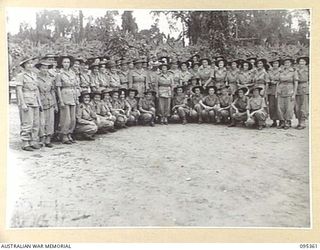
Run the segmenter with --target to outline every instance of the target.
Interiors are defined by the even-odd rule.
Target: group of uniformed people
[[[195,55],[185,61],[167,57],[149,59],[145,57],[130,60],[123,58],[117,61],[110,60],[106,57],[89,58],[75,57],[67,55],[48,54],[41,58],[28,58],[20,62],[22,71],[16,78],[19,111],[20,111],[22,150],[33,151],[44,146],[53,148],[52,139],[60,140],[64,144],[73,144],[78,139],[93,140],[96,133],[114,132],[118,129],[139,124],[154,126],[155,122],[166,124],[170,122],[180,122],[184,125],[188,122],[227,124],[230,128],[239,122],[251,127],[255,126],[261,131],[266,125],[268,115],[273,122],[271,127],[290,129],[294,112],[298,122],[297,129],[304,129],[308,118],[309,86],[309,57],[303,56],[294,59],[290,57],[276,58],[269,60],[254,57],[227,61],[223,56],[216,56],[213,60]]]

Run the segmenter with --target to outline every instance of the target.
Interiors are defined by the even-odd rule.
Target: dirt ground
[[[110,134],[97,136],[97,140],[93,142],[79,142],[72,146],[57,143],[53,149],[46,148],[32,152],[25,152],[20,149],[18,108],[15,104],[10,104],[10,141],[8,171],[8,226],[13,227],[79,227],[154,226],[175,227],[186,226],[215,227],[310,227],[308,144],[308,130],[281,130],[270,128],[259,131],[242,127],[230,128],[222,125],[196,124],[147,127],[133,127]]]

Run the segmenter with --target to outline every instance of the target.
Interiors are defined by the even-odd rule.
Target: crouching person
[[[156,93],[155,92],[151,90],[147,90],[144,94],[145,94],[145,96],[139,100],[139,108],[140,114],[141,112],[140,119],[142,124],[145,125],[149,124],[150,126],[154,126],[155,114],[156,110],[155,109],[154,97]]]
[[[103,107],[101,111],[101,115],[107,119],[115,123],[116,119],[116,116],[113,115],[111,111],[112,109],[111,98],[110,94],[112,91],[112,89],[108,88],[102,90],[102,105]]]
[[[173,105],[172,109],[173,115],[172,113],[171,119],[172,121],[178,123],[178,122],[182,122],[183,125],[187,124],[187,116],[190,112],[190,108],[188,106],[188,99],[186,95],[185,94],[185,87],[183,86],[178,86],[174,88],[175,95],[173,99]]]
[[[217,111],[220,107],[220,104],[218,96],[215,94],[217,89],[216,88],[215,86],[208,86],[206,89],[208,95],[201,100],[199,102],[203,109],[201,112],[202,114],[202,119],[205,119],[208,123],[212,123],[215,122],[220,123],[220,120],[218,116],[217,115]]]
[[[86,90],[81,92],[79,108],[78,106],[77,110],[76,119],[75,136],[79,139],[90,140],[94,140],[94,136],[98,130],[97,121],[97,117],[90,104],[90,93]]]
[[[116,117],[115,126],[118,128],[127,128],[126,124],[128,119],[125,110],[123,109],[123,105],[122,105],[120,100],[119,99],[119,91],[117,90],[115,90],[111,92],[112,99],[111,100],[111,110],[112,114]]]
[[[264,98],[260,96],[260,93],[263,88],[259,87],[255,87],[250,91],[253,95],[251,99],[250,97],[247,108],[247,118],[248,116],[246,123],[247,126],[251,126],[256,125],[260,131],[261,129],[262,131],[263,126],[265,126],[265,122],[267,118],[266,107],[265,99]]]
[[[190,100],[190,115],[193,121],[198,120],[198,123],[201,124],[203,120],[202,117],[202,107],[200,103],[203,97],[202,92],[203,94],[203,87],[199,85],[192,87],[192,94]]]
[[[90,103],[94,112],[95,112],[97,116],[97,120],[98,132],[101,133],[113,132],[115,131],[114,126],[114,121],[103,116],[106,112],[107,111],[104,111],[105,108],[103,103],[101,99],[101,92],[98,90],[97,90],[92,93],[92,99]]]
[[[221,94],[219,97],[220,107],[217,111],[217,116],[220,121],[225,124],[229,122],[230,116],[230,108],[233,101],[233,96],[231,95],[229,95],[229,87],[225,86],[225,87],[221,89]]]
[[[249,99],[247,95],[246,97],[246,93],[248,92],[248,88],[246,87],[241,87],[243,88],[239,88],[235,93],[237,97],[236,98],[231,105],[230,111],[231,117],[231,122],[229,126],[229,127],[233,127],[237,125],[235,124],[238,122],[245,122],[247,119],[247,108]]]
[[[140,111],[138,109],[138,102],[136,98],[138,92],[136,89],[132,89],[132,88],[127,90],[128,94],[128,95],[126,98],[126,100],[130,107],[129,109],[130,113],[129,111],[128,125],[132,126],[133,125],[137,125],[139,120],[140,115]]]

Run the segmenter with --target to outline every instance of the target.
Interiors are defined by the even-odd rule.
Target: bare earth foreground
[[[230,128],[222,125],[196,124],[147,127],[134,127],[111,134],[97,136],[97,140],[93,142],[79,142],[73,146],[56,144],[53,149],[46,148],[33,152],[24,152],[20,149],[18,109],[16,105],[10,105],[10,143],[8,169],[8,227],[97,227],[128,226],[183,226],[218,227],[310,227],[308,130],[300,131],[293,129],[287,131],[270,128],[260,131],[240,127]]]

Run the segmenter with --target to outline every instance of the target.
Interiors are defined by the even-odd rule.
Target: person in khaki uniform
[[[257,125],[259,130],[262,130],[265,125],[265,122],[267,118],[267,114],[266,110],[267,106],[266,105],[265,100],[260,94],[263,89],[262,87],[253,87],[250,92],[252,93],[252,97],[249,99],[247,107],[247,118],[246,125],[249,126],[253,125]]]
[[[118,73],[118,74],[120,78],[120,88],[128,89],[129,83],[129,71],[130,71],[128,67],[129,61],[125,59],[123,60],[122,60],[120,65],[121,67],[121,69]]]
[[[276,96],[276,90],[278,83],[279,85],[280,77],[280,71],[281,71],[280,67],[281,63],[281,59],[277,59],[270,62],[272,66],[272,68],[268,71],[270,79],[270,81],[267,89],[268,101],[268,107],[270,119],[273,121],[271,127],[278,127],[277,120],[279,120],[278,113],[277,101]]]
[[[40,140],[43,146],[49,147],[53,147],[53,144],[51,142],[51,138],[54,133],[54,120],[55,114],[58,110],[56,99],[54,82],[54,78],[50,77],[48,70],[53,66],[47,62],[40,62],[34,66],[39,69],[39,73],[37,79],[37,83],[39,88],[40,96],[41,101],[43,110],[40,114],[40,130],[39,134],[40,136]]]
[[[223,59],[219,59],[221,60],[217,60],[216,63],[217,68],[214,73],[214,86],[216,87],[217,91],[217,95],[220,95],[221,91],[221,89],[225,87],[226,86],[227,68],[226,70],[227,61]]]
[[[99,67],[100,67],[99,63],[92,63],[89,68],[91,72],[90,75],[90,87],[92,92],[98,90],[100,87],[99,71]]]
[[[101,97],[102,93],[98,90],[91,93],[92,98],[90,102],[90,104],[93,110],[96,114],[97,118],[97,122],[96,123],[98,127],[98,132],[101,133],[114,132],[114,122],[106,117],[103,116],[104,112],[104,106],[101,100]]]
[[[144,96],[144,93],[147,88],[148,85],[149,87],[149,84],[148,79],[149,81],[148,73],[142,67],[143,62],[144,64],[144,60],[140,59],[134,61],[135,69],[134,69],[130,71],[128,76],[129,78],[129,88],[137,89],[138,93],[137,97],[140,98]]]
[[[270,77],[267,71],[269,68],[269,66],[267,64],[267,60],[263,58],[259,59],[255,62],[256,69],[255,73],[253,77],[253,81],[254,87],[260,87],[262,88],[261,95],[267,98],[267,94],[268,90],[267,89],[270,81]]]
[[[300,57],[296,60],[298,65],[296,71],[297,69],[298,79],[299,79],[297,88],[295,102],[296,100],[295,107],[295,116],[297,117],[298,121],[297,129],[304,129],[306,126],[306,119],[308,119],[309,111],[309,66],[308,68],[309,62],[309,57],[303,56],[305,57]]]
[[[168,69],[168,73],[172,75],[171,76],[173,80],[172,88],[176,88],[174,87],[181,85],[181,81],[180,70],[178,64],[178,60],[175,58],[173,58],[170,62],[170,69]]]
[[[202,107],[200,103],[198,102],[203,99],[203,95],[202,94],[204,90],[202,86],[199,85],[197,86],[192,87],[191,92],[192,90],[192,94],[189,100],[190,111],[190,115],[193,120],[194,120],[198,119],[198,123],[201,124],[203,122],[202,115]]]
[[[110,83],[110,87],[116,89],[120,88],[121,83],[120,78],[120,77],[117,72],[116,63],[113,61],[109,61],[107,65],[107,66],[109,69],[109,75]]]
[[[37,76],[32,70],[33,67],[32,62],[33,58],[29,58],[22,61],[19,65],[23,68],[23,72],[18,75],[16,79],[17,85],[16,84],[18,99],[18,103],[20,118],[20,134],[22,142],[22,149],[26,151],[32,151],[35,149],[40,149],[39,140],[39,120],[40,122],[39,114],[40,110],[42,110],[39,90],[37,82]]]
[[[128,120],[128,125],[137,125],[139,120],[140,115],[140,111],[138,109],[138,102],[136,98],[138,91],[134,89],[128,89],[127,92],[128,93],[126,99],[126,100],[130,107],[129,119]]]
[[[189,81],[192,77],[192,74],[189,72],[188,67],[188,62],[186,61],[182,61],[179,66],[181,71],[180,73],[181,85],[183,86],[187,86],[189,82]]]
[[[86,63],[82,63],[81,67],[80,78],[80,84],[81,92],[85,90],[87,90],[90,94],[91,90],[91,80],[89,70],[89,66],[88,62],[84,62]]]
[[[207,96],[205,96],[201,101],[200,99],[199,103],[202,107],[202,119],[204,119],[209,123],[213,123],[215,122],[220,123],[220,119],[217,115],[217,111],[220,107],[220,102],[218,96],[214,93],[216,93],[216,87],[214,86],[210,86],[206,88]]]
[[[231,66],[230,70],[227,71],[226,80],[226,84],[230,87],[229,90],[231,95],[234,96],[235,96],[235,92],[237,91],[238,87],[237,83],[238,83],[239,68],[240,64],[240,60],[238,58],[237,60],[233,60],[229,62],[230,68]]]
[[[221,95],[217,96],[219,97],[220,108],[218,109],[217,110],[217,114],[218,120],[222,121],[222,123],[228,123],[230,118],[230,108],[233,101],[233,96],[231,95],[229,95],[229,88],[230,87],[226,86],[225,87],[221,89]]]
[[[103,107],[101,110],[101,111],[100,115],[106,118],[114,123],[115,123],[116,119],[116,117],[112,114],[111,110],[112,110],[111,98],[110,94],[113,90],[110,88],[105,88],[107,89],[103,89],[101,93],[102,93],[102,100],[101,102]]]
[[[297,90],[298,84],[298,74],[296,70],[291,65],[295,62],[291,57],[287,57],[283,59],[283,64],[284,64],[279,76],[280,80],[276,92],[278,104],[278,114],[280,121],[278,128],[290,129],[290,122],[293,117],[295,98]]]
[[[141,113],[140,118],[141,121],[143,125],[147,125],[148,124],[153,127],[156,124],[154,124],[156,113],[155,105],[154,101],[154,97],[156,94],[156,92],[151,90],[144,91],[145,97],[139,99],[139,103],[138,105],[140,113]]]
[[[119,99],[119,90],[115,90],[111,92],[111,98],[112,96],[111,103],[111,110],[112,114],[116,117],[115,126],[118,128],[127,128],[126,124],[128,119],[126,113],[126,112],[123,108],[123,106],[120,100]]]
[[[171,120],[174,122],[182,122],[183,125],[187,124],[187,116],[188,116],[190,112],[190,108],[188,106],[188,99],[186,95],[185,94],[185,86],[176,86],[178,87],[174,88],[175,95],[172,101],[172,105],[173,105],[172,109],[173,115],[172,113]]]
[[[248,88],[246,87],[240,87],[235,93],[237,97],[236,98],[231,105],[230,111],[231,119],[231,124],[227,126],[230,127],[235,127],[237,122],[243,122],[247,120],[247,109],[249,98],[246,94],[248,92]]]
[[[62,136],[61,140],[63,144],[70,144],[75,142],[72,136],[76,123],[76,105],[79,104],[76,87],[77,87],[77,78],[73,70],[70,69],[70,65],[71,65],[73,61],[73,57],[69,56],[60,56],[58,65],[61,69],[59,74],[57,75],[56,80],[57,93],[59,102],[60,110],[60,132]]]
[[[98,80],[98,84],[99,86],[97,90],[99,91],[103,91],[101,90],[110,86],[110,77],[107,71],[106,65],[108,64],[105,62],[101,62],[99,63],[99,67]]]
[[[94,136],[98,130],[97,122],[97,118],[96,114],[92,108],[90,104],[90,93],[87,91],[82,91],[81,93],[79,106],[77,110],[76,121],[75,134],[78,139],[91,140],[95,140]]]
[[[241,64],[241,69],[238,75],[237,84],[238,84],[238,88],[242,88],[245,87],[250,89],[253,85],[253,76],[254,76],[252,72],[252,64],[248,61],[242,61]]]
[[[201,66],[198,71],[198,72],[200,79],[201,85],[205,88],[208,86],[213,86],[214,84],[213,80],[215,72],[213,68],[211,66],[211,60],[207,58],[203,58],[200,60]]]

